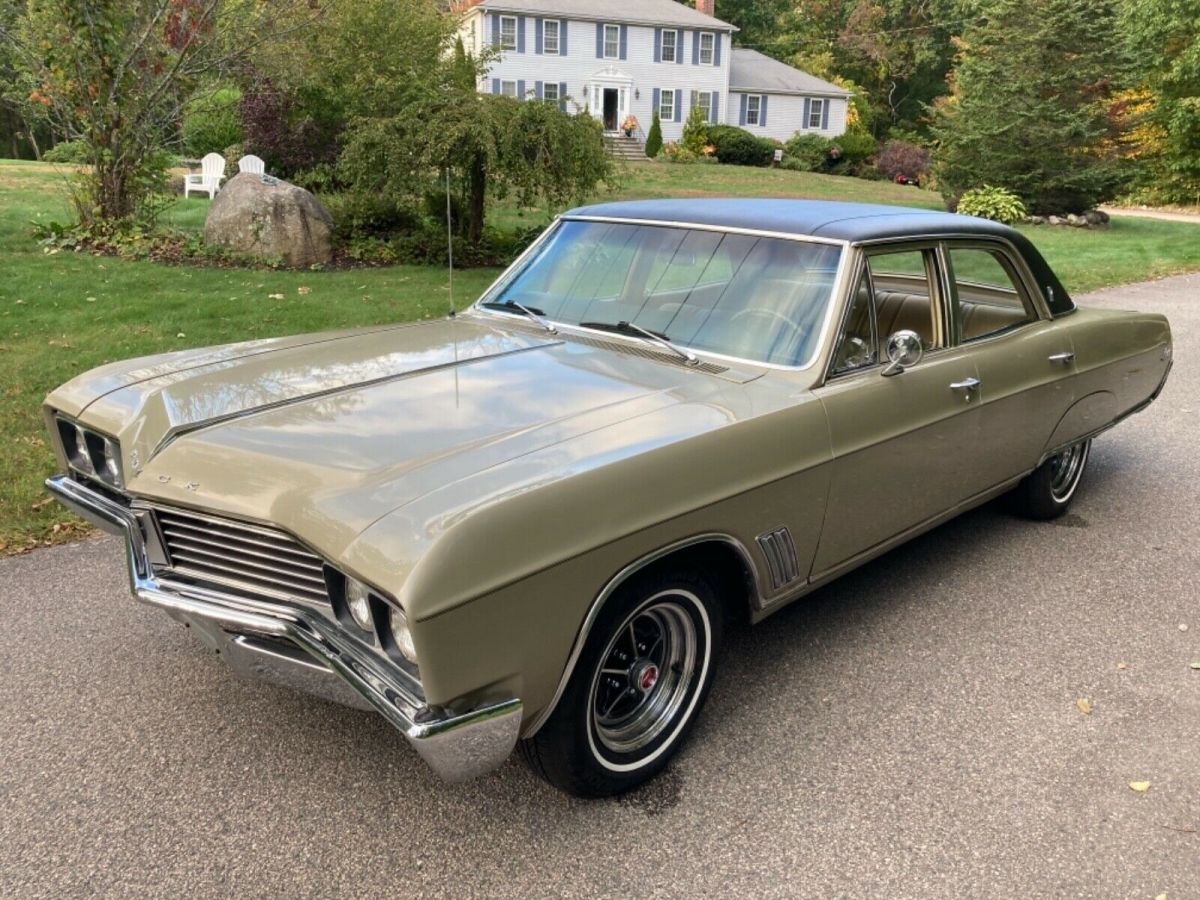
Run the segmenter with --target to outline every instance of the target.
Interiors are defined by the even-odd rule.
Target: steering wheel
[[[744,316],[752,315],[765,316],[776,320],[785,324],[797,332],[801,332],[805,331],[804,327],[792,319],[774,310],[761,307],[749,307],[733,315],[729,320],[731,324],[737,321]]]

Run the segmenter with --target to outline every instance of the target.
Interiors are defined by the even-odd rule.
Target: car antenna
[[[456,312],[453,294],[453,249],[450,178],[450,170],[447,165],[446,172],[446,213],[448,248],[448,283],[449,305],[449,318],[455,318]]]

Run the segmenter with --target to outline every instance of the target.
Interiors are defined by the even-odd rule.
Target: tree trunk
[[[468,199],[466,213],[466,239],[471,245],[476,245],[481,241],[484,222],[486,191],[486,172],[482,155],[478,154],[472,159],[468,176]]]

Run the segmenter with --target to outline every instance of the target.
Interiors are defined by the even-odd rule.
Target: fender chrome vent
[[[796,580],[800,577],[798,560],[793,540],[788,527],[782,527],[763,534],[756,539],[767,561],[773,589],[778,589]]]

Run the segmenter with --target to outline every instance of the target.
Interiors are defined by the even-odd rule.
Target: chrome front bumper
[[[378,711],[405,736],[432,769],[448,781],[461,781],[496,768],[510,755],[519,734],[523,703],[512,697],[459,714],[427,705],[404,677],[342,635],[336,624],[307,610],[233,596],[171,580],[152,571],[141,527],[132,510],[63,475],[47,479],[46,488],[60,502],[87,521],[124,539],[133,595],[194,628],[203,642],[220,652],[241,673],[279,681],[332,700]]]

